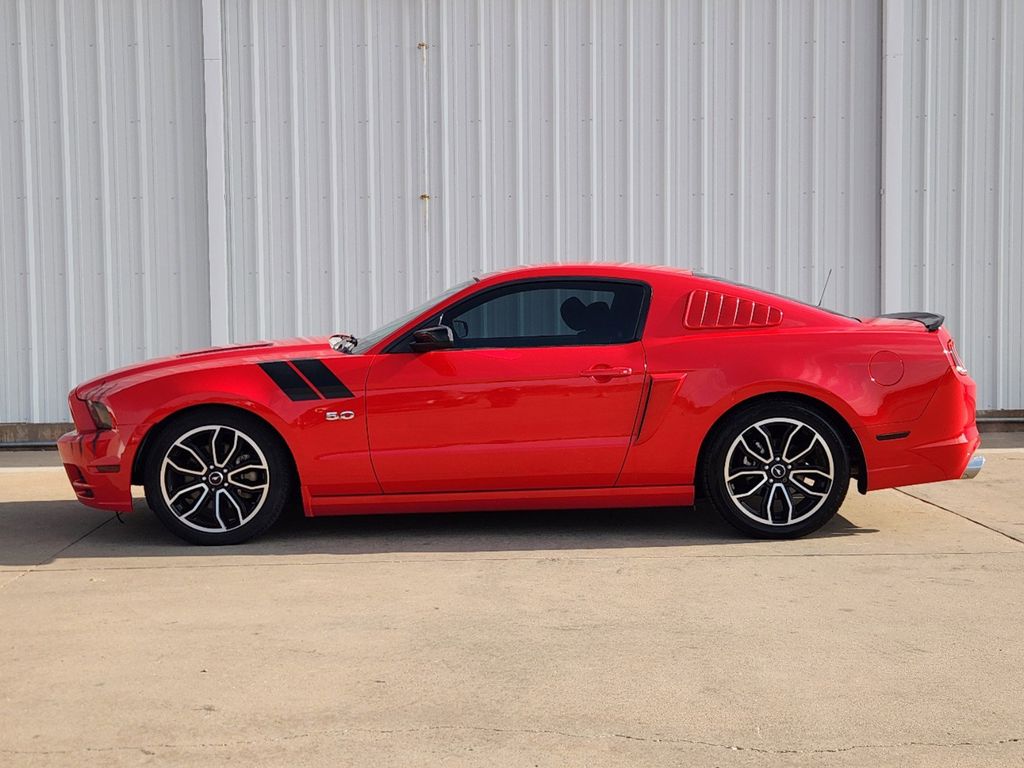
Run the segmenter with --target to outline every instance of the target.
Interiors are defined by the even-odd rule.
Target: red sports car
[[[973,476],[982,466],[975,416],[975,389],[938,314],[912,313],[857,319],[691,271],[630,265],[585,264],[518,268],[464,283],[363,338],[344,335],[222,347],[136,364],[80,385],[68,397],[76,429],[57,443],[77,497],[86,505],[122,512],[132,510],[131,485],[143,485],[149,506],[173,533],[198,544],[240,543],[269,529],[287,505],[301,503],[306,516],[435,511],[620,507],[688,505],[705,495],[731,524],[754,537],[795,537],[813,531],[832,518],[854,477],[859,492]]]

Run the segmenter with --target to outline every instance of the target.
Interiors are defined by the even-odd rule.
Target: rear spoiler
[[[879,317],[884,318],[910,320],[919,322],[925,326],[929,332],[936,332],[942,325],[945,319],[943,315],[925,312],[899,312],[881,315]]]

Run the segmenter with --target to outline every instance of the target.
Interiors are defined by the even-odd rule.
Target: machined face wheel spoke
[[[216,490],[214,497],[214,515],[222,530],[226,530],[229,528],[225,523],[221,511],[221,502],[223,494],[223,490]]]
[[[209,425],[193,429],[180,436],[166,452],[160,470],[160,490],[167,507],[185,525],[203,532],[222,533],[238,528],[250,521],[262,508],[269,494],[271,478],[267,459],[256,442],[238,428],[224,425]]]
[[[205,474],[205,469],[186,468],[180,465],[168,458],[166,461],[167,465],[177,472],[183,474],[200,477]]]
[[[217,426],[214,430],[210,438],[210,447],[209,445],[211,459],[213,465],[218,467],[223,465],[217,460],[217,439],[220,434],[222,428]],[[235,434],[237,438],[237,433],[235,433]]]
[[[768,477],[766,473],[759,473],[762,475],[762,479],[751,489],[741,493],[734,494],[734,498],[739,499],[745,498],[753,495],[761,491],[768,482]]]
[[[792,499],[784,484],[780,483],[774,483],[766,496],[762,509],[766,519],[774,524],[791,524],[794,510]],[[774,508],[773,506],[777,501],[785,513],[785,522],[775,522]]]
[[[189,455],[193,461],[197,464],[200,469],[200,474],[205,473],[206,462],[194,449],[187,445],[176,443],[168,453],[168,458],[173,450],[178,450],[183,451]]]
[[[818,496],[826,496],[831,486],[833,477],[829,473],[815,469],[793,469],[790,474],[791,483],[802,492],[812,494]]]
[[[791,478],[789,481],[788,486],[792,492],[799,494],[808,494],[817,497],[824,497],[828,495],[828,490],[819,490],[815,488],[809,487],[800,482],[795,481]],[[824,489],[826,486],[822,486]]]
[[[244,515],[243,509],[228,490],[224,489],[219,489],[216,494],[215,505],[215,515],[218,521],[226,531],[230,528],[224,521],[222,514],[222,499],[225,499],[227,503],[223,505],[223,510],[225,514],[231,511],[227,508],[229,504],[234,507],[236,513],[241,520]]]
[[[792,457],[785,458],[783,460],[792,464],[797,462],[813,450],[817,444],[822,442],[820,436],[815,433],[807,447]],[[789,444],[787,442],[787,449],[783,455],[787,457]]]
[[[180,515],[181,519],[183,520],[195,513],[202,507],[203,507],[209,495],[209,490],[205,485],[203,488],[202,493],[192,507],[187,511]]]
[[[799,523],[813,515],[827,500],[834,484],[834,460],[828,445],[816,429],[801,420],[785,417],[763,419],[749,426],[737,435],[727,452],[724,470],[725,487],[732,502],[741,513],[762,525],[785,526]]]
[[[221,500],[221,492],[217,491],[214,498],[214,515],[222,530],[227,530],[227,526],[225,525],[221,516],[221,508],[220,504]]]
[[[767,477],[766,471],[763,469],[754,469],[750,470],[743,470],[737,471],[727,476],[727,481],[731,482],[741,477]]]
[[[790,471],[792,477],[811,476],[820,478],[826,481],[832,481],[832,475],[825,471],[812,468],[797,468]]]
[[[240,488],[244,490],[255,491],[263,489],[268,486],[268,482],[247,483],[240,480],[237,476],[242,473],[265,473],[265,467],[257,465],[247,465],[227,472],[227,484]]]
[[[173,506],[182,496],[200,490],[208,490],[207,486],[203,483],[195,483],[195,484],[182,488],[174,493],[174,495],[170,498],[168,503]]]
[[[750,456],[751,456],[762,462],[766,463],[770,462],[772,457],[770,455],[766,457],[753,449],[746,440],[744,436],[741,435],[739,439],[742,445]]]
[[[214,466],[222,468],[228,466],[235,455],[238,448],[239,438],[239,433],[235,430],[229,430],[231,435],[231,445],[223,459],[218,459],[218,453],[217,442],[223,428],[219,428],[214,434],[211,439],[211,455]]]
[[[227,456],[220,465],[223,467],[227,466],[235,456],[238,448],[239,434],[236,430],[234,433],[232,446]]]
[[[759,425],[754,425],[753,429],[757,431],[763,439],[768,451],[768,457],[765,461],[772,461],[775,457],[771,439],[764,429]]]
[[[782,460],[785,462],[794,462],[796,457],[790,457],[790,451],[793,440],[798,433],[803,429],[804,425],[802,424],[798,424],[793,427],[787,438],[782,451]]]

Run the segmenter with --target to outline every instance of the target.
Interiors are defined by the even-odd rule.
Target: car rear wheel
[[[818,529],[834,516],[844,500],[850,481],[849,459],[844,443],[830,423],[812,410],[796,404],[765,402],[743,410],[732,416],[714,436],[704,467],[705,491],[724,518],[741,531],[760,538],[796,538]]]
[[[287,453],[278,436],[260,420],[228,409],[210,409],[184,415],[163,429],[150,449],[144,477],[147,502],[164,525],[178,536],[192,543],[208,545],[241,543],[263,533],[276,521],[290,496],[292,475]]]

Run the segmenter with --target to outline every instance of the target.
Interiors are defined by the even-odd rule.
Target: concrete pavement
[[[415,516],[316,520],[290,519],[254,544],[218,550],[179,544],[142,506],[123,521],[74,503],[61,469],[0,456],[0,536],[0,764],[13,766],[218,765],[412,766],[865,765],[1024,765],[1024,510],[1024,449],[988,451],[989,463],[977,480],[851,496],[838,517],[817,535],[795,542],[754,542],[737,537],[710,509]]]

